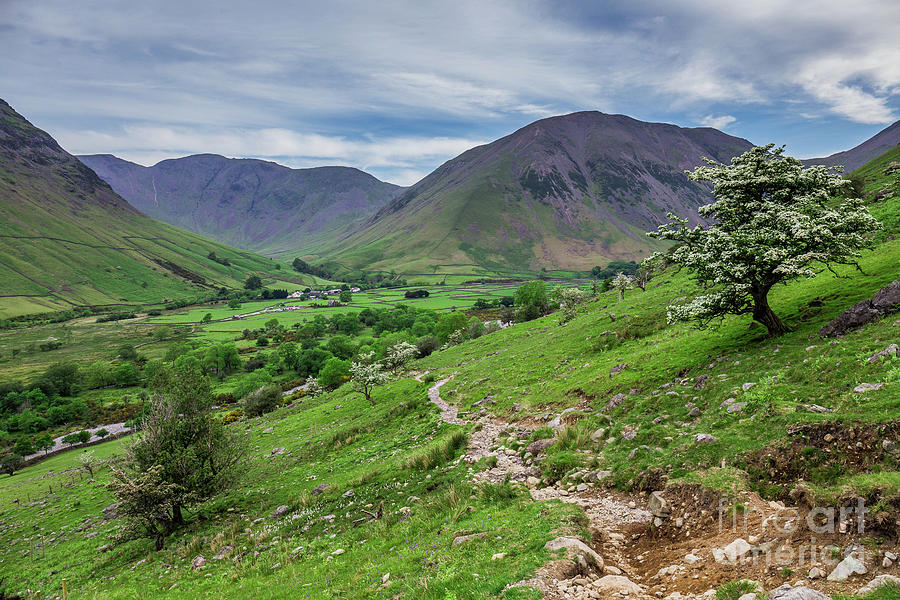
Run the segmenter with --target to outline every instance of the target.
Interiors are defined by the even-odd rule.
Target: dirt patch
[[[763,448],[750,454],[743,466],[750,476],[750,480],[764,496],[787,500],[791,489],[800,480],[826,485],[832,484],[839,478],[848,474],[870,472],[875,465],[898,462],[894,455],[886,451],[885,440],[900,446],[900,423],[866,424],[822,423],[798,425],[787,430],[788,442]]]

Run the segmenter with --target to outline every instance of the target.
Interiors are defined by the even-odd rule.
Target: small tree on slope
[[[709,226],[688,227],[688,220],[669,214],[671,222],[648,234],[652,237],[680,242],[667,257],[668,261],[692,269],[699,284],[710,292],[687,304],[669,307],[669,321],[696,320],[703,324],[728,314],[752,314],[754,320],[764,325],[772,337],[788,330],[768,305],[768,294],[774,285],[800,277],[810,277],[836,264],[854,264],[861,248],[871,247],[873,241],[866,235],[881,227],[859,199],[850,198],[839,203],[833,199],[842,195],[850,182],[824,166],[804,168],[798,160],[783,155],[784,149],[771,144],[749,150],[726,165],[707,160],[707,165],[687,173],[691,180],[712,182],[715,201],[698,209],[700,216],[714,220]]]
[[[382,364],[374,361],[374,351],[360,356],[359,362],[353,362],[350,370],[353,389],[363,394],[366,400],[374,405],[374,401],[371,395],[376,387],[385,384],[389,379],[389,375],[385,372]]]

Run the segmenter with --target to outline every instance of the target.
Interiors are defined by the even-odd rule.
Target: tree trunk
[[[180,505],[176,504],[172,508],[172,521],[174,526],[179,526],[184,524],[184,520]]]
[[[782,335],[788,331],[787,327],[783,323],[777,315],[773,312],[769,306],[767,298],[767,291],[753,295],[754,302],[753,315],[753,319],[766,327],[770,337],[776,337]]]

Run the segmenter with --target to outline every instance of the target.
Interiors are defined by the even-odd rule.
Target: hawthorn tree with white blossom
[[[835,171],[821,165],[805,168],[799,160],[783,155],[784,149],[768,145],[751,149],[727,165],[706,159],[707,165],[686,173],[691,180],[712,182],[715,201],[698,209],[699,214],[711,223],[690,228],[686,219],[669,214],[670,222],[649,233],[651,237],[679,242],[666,257],[669,262],[689,268],[707,293],[686,304],[670,306],[668,313],[669,321],[695,320],[703,324],[729,314],[751,314],[753,319],[766,327],[770,336],[782,335],[788,329],[768,304],[768,294],[775,285],[801,277],[810,277],[837,264],[855,265],[861,249],[873,246],[870,234],[881,226],[860,200],[849,196],[850,182]],[[650,260],[662,256],[657,252]]]
[[[381,363],[374,360],[374,352],[370,352],[360,356],[358,361],[353,362],[350,369],[350,379],[353,389],[359,392],[373,405],[375,404],[372,395],[375,388],[386,383],[390,378],[389,374],[384,370],[384,366]]]

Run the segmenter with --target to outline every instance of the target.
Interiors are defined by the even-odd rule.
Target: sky
[[[789,154],[802,158],[824,156],[853,147],[900,118],[900,2],[808,0],[735,2],[687,0],[671,1],[430,1],[150,0],[0,0],[0,97],[74,154],[109,153],[148,166],[164,159],[206,152],[228,156],[263,158],[293,167],[344,165],[358,167],[386,181],[408,186],[447,160],[476,145],[492,141],[543,117],[593,109],[688,127],[710,126],[758,144],[785,144]]]

